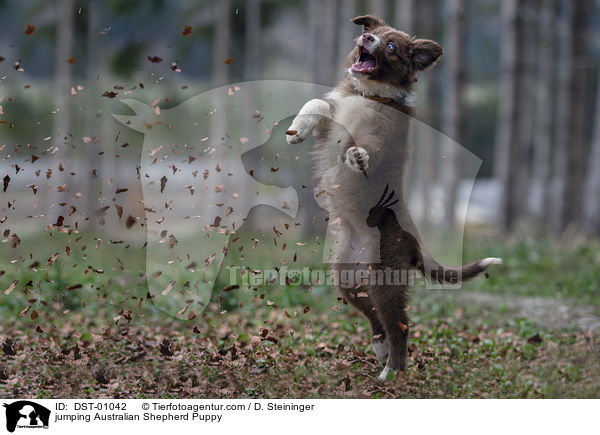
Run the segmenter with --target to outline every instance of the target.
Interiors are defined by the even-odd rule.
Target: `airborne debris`
[[[9,295],[14,289],[19,282],[19,280],[14,280],[9,286],[7,290],[3,293],[6,295]]]

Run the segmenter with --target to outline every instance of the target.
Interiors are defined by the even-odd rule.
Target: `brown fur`
[[[436,42],[412,37],[388,26],[374,16],[360,16],[351,21],[363,26],[363,32],[346,61],[347,77],[322,100],[312,100],[305,104],[288,131],[288,143],[298,143],[314,133],[319,136],[314,147],[314,173],[318,191],[325,191],[321,204],[329,212],[330,222],[337,222],[333,271],[375,269],[409,270],[417,268],[427,277],[437,281],[456,282],[476,276],[496,259],[485,259],[462,267],[450,268],[440,265],[421,249],[417,229],[411,218],[404,195],[404,178],[410,150],[409,137],[410,120],[414,112],[412,89],[416,80],[416,73],[432,68],[444,51]],[[389,370],[404,370],[406,366],[408,323],[406,308],[408,300],[408,285],[368,285],[348,286],[337,285],[345,299],[366,315],[371,323],[375,349],[381,359],[385,357],[383,349],[387,343],[389,350],[386,367],[380,378],[385,378]],[[374,198],[380,198],[383,187],[388,185],[398,194],[398,201],[390,202],[383,198],[374,206]]]

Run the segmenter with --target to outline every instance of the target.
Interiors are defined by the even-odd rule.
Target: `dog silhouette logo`
[[[16,428],[48,428],[51,411],[43,406],[31,401],[22,400],[8,404],[4,404],[6,416],[6,427],[9,432],[14,432]]]
[[[299,227],[293,223],[309,214],[309,204],[299,203],[306,191],[310,191],[308,181],[293,176],[300,171],[298,157],[309,156],[307,151],[292,150],[285,140],[283,125],[277,128],[281,120],[288,117],[307,98],[313,97],[326,90],[312,85],[285,81],[241,83],[209,90],[168,109],[129,99],[120,100],[133,111],[134,115],[112,115],[122,124],[144,135],[139,167],[146,218],[146,278],[153,303],[163,311],[179,318],[184,312],[201,311],[210,301],[213,288],[219,281],[219,276],[229,278],[229,271],[224,267],[251,265],[271,237],[258,235],[264,230],[278,238],[274,229],[286,227],[297,232],[314,226],[308,221]],[[243,251],[238,250],[247,236],[264,241],[256,248],[251,240]]]

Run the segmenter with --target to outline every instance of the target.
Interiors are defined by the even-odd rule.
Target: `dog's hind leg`
[[[389,347],[389,353],[386,365],[379,377],[380,381],[386,381],[391,371],[395,375],[398,370],[406,370],[407,366],[407,342],[409,330],[409,320],[406,310],[407,298],[406,289],[398,287],[379,286],[372,288],[373,297],[377,314],[385,331]]]
[[[337,287],[339,292],[344,298],[348,302],[364,314],[370,322],[372,330],[372,342],[373,350],[379,361],[383,362],[387,360],[389,349],[384,328],[380,321],[374,306],[373,300],[367,293],[367,297],[364,296],[365,291],[365,287],[356,285],[350,286],[344,286],[340,283]],[[334,264],[333,269],[339,276],[346,271],[353,274],[357,266],[353,264]]]

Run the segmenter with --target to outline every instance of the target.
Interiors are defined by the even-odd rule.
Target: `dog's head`
[[[358,89],[363,92],[381,96],[394,96],[392,95],[382,95],[382,93],[394,94],[394,90],[399,92],[408,90],[415,81],[415,73],[432,68],[443,53],[442,47],[434,41],[414,38],[385,24],[381,19],[368,15],[354,18],[352,22],[363,27],[363,34],[357,38],[356,45],[347,59],[348,70],[353,82],[363,89]]]

